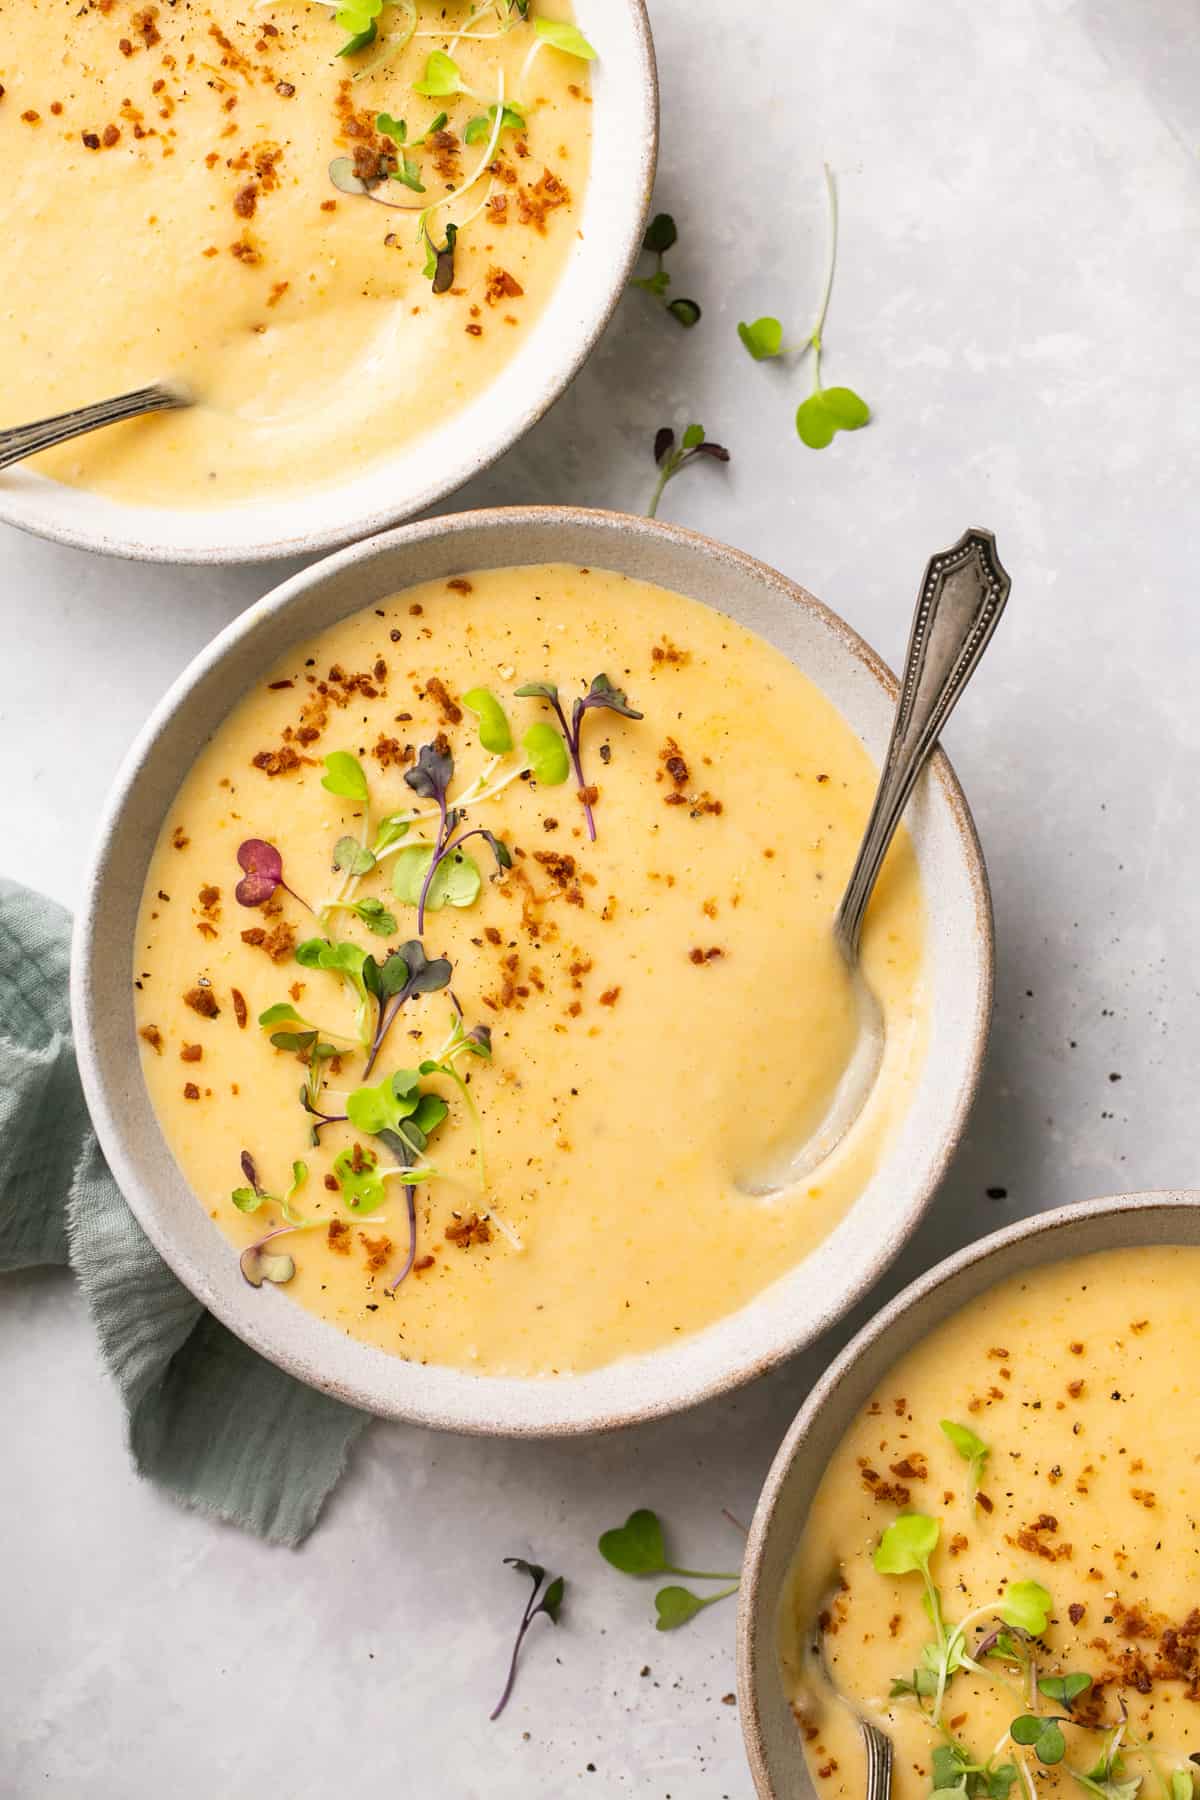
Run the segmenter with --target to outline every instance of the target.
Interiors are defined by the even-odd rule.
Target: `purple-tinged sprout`
[[[246,1180],[257,1194],[261,1194],[262,1190],[259,1185],[254,1161],[251,1155],[247,1150],[242,1150],[240,1157],[240,1165]]]
[[[237,851],[237,861],[245,873],[235,888],[235,899],[245,907],[257,907],[266,904],[281,886],[308,911],[312,910],[306,901],[291,888],[284,879],[281,853],[275,846],[261,839],[247,839],[240,844]]]
[[[235,888],[235,899],[245,907],[257,907],[269,901],[283,881],[282,856],[276,847],[260,839],[244,840],[237,850],[237,861],[245,873]]]
[[[263,1247],[273,1239],[295,1230],[296,1226],[286,1225],[274,1229],[245,1249],[240,1255],[239,1262],[242,1275],[249,1284],[259,1289],[264,1280],[280,1285],[290,1282],[295,1273],[295,1262],[289,1254],[265,1253]]]
[[[416,1224],[415,1199],[416,1189],[411,1185],[406,1185],[404,1190],[407,1204],[409,1235],[409,1245],[406,1260],[400,1272],[389,1286],[389,1292],[393,1293],[409,1274],[413,1268],[416,1256],[417,1229]]]

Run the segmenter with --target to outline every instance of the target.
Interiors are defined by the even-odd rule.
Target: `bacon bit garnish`
[[[219,1016],[219,1005],[211,987],[197,984],[185,993],[183,997],[186,1005],[201,1017],[212,1018]]]
[[[342,1219],[332,1219],[329,1224],[327,1234],[327,1241],[330,1249],[336,1253],[349,1256],[352,1245],[352,1237],[350,1225]],[[335,1177],[326,1177],[326,1185],[331,1181],[335,1191],[338,1185]]]
[[[548,169],[544,169],[542,175],[536,184],[523,188],[517,196],[518,214],[522,223],[530,224],[540,233],[544,234],[546,229],[546,218],[549,212],[570,203],[571,195],[565,183]]]
[[[385,1235],[376,1239],[368,1238],[364,1232],[360,1234],[366,1255],[365,1259],[368,1272],[373,1274],[385,1267],[391,1256],[393,1248],[392,1241]]]
[[[617,985],[606,990],[599,995],[599,1003],[610,1008],[616,1005],[622,991],[621,986]]]
[[[186,1100],[193,1101],[197,1101],[200,1097],[200,1090],[196,1084],[189,1082],[183,1087],[183,1096]]]
[[[498,266],[492,266],[487,273],[485,285],[485,298],[488,305],[494,306],[507,299],[524,296],[524,289],[509,272]]]
[[[191,840],[185,835],[182,826],[177,826],[174,831],[171,839],[172,845],[176,850],[182,850],[186,848]]]
[[[433,676],[425,683],[425,694],[433,699],[439,711],[439,719],[442,724],[455,725],[461,723],[463,716],[462,709],[439,677]]]
[[[291,746],[285,745],[277,750],[259,752],[252,759],[252,766],[270,777],[293,772],[301,766],[304,760]]]
[[[456,1218],[455,1222],[447,1226],[444,1233],[446,1239],[465,1249],[470,1248],[473,1242],[484,1244],[490,1241],[491,1229],[486,1220],[481,1220],[475,1212],[464,1218]]]
[[[296,936],[295,929],[289,922],[280,920],[269,932],[259,926],[241,932],[242,941],[252,947],[261,948],[274,962],[282,962],[290,959],[295,946]]]
[[[201,1061],[203,1056],[203,1047],[198,1044],[183,1044],[180,1053],[180,1060],[190,1063]]]
[[[247,1004],[243,995],[236,987],[231,990],[231,995],[236,1021],[239,1029],[245,1029],[247,1024],[248,1016]]]
[[[425,1255],[416,1259],[413,1265],[413,1273],[421,1273],[434,1266],[435,1260],[434,1255]]]
[[[455,577],[449,579],[446,584],[449,590],[464,594],[473,592],[473,584],[464,577]]]
[[[139,1036],[160,1055],[163,1053],[163,1037],[157,1025],[149,1024],[140,1029]]]
[[[689,952],[689,959],[692,964],[699,966],[721,958],[726,954],[722,948],[715,946],[705,949],[699,946],[695,946]]]

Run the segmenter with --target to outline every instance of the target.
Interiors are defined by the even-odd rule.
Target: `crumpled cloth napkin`
[[[119,1387],[127,1413],[129,1448],[138,1471],[182,1501],[278,1543],[296,1545],[308,1535],[344,1469],[349,1451],[368,1421],[367,1415],[305,1386],[266,1361],[214,1319],[175,1277],[143,1234],[104,1163],[86,1108],[71,1041],[68,987],[70,916],[52,901],[0,877],[0,1271],[69,1263],[85,1295],[105,1363]]]

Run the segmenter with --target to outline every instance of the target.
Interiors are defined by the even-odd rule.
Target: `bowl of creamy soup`
[[[250,610],[202,653],[161,705],[132,752],[109,806],[77,941],[75,1000],[80,1061],[103,1147],[139,1219],[180,1277],[230,1326],[283,1365],[380,1413],[478,1430],[571,1431],[655,1416],[745,1381],[821,1331],[885,1266],[925,1206],[961,1130],[979,1068],[991,996],[990,918],[982,862],[962,797],[943,758],[922,783],[868,916],[862,955],[887,1023],[885,1066],[860,1120],[803,1184],[763,1199],[746,1192],[745,1172],[774,1141],[804,1138],[827,1106],[855,1045],[855,1000],[830,927],[869,807],[892,712],[893,678],[845,625],[785,578],[704,538],[626,516],[530,508],[411,525],[299,575]]]
[[[1194,1374],[1196,1281],[1200,1278],[1200,1195],[1193,1192],[1100,1199],[1020,1223],[947,1260],[902,1293],[841,1355],[811,1394],[772,1467],[753,1527],[739,1619],[739,1676],[747,1745],[759,1795],[838,1799],[866,1792],[865,1720],[892,1742],[894,1800],[1097,1795],[1102,1800],[1192,1796],[1200,1747],[1200,1610],[1197,1606],[1195,1499],[1200,1396]]]
[[[656,159],[658,86],[643,0],[248,0],[179,5],[113,0],[76,9],[30,0],[7,10],[0,54],[0,143],[16,184],[0,257],[0,426],[20,425],[167,379],[186,387],[195,404],[102,429],[0,473],[0,519],[72,544],[149,560],[226,562],[312,554],[417,514],[486,466],[537,420],[576,372],[615,307],[641,243]]]

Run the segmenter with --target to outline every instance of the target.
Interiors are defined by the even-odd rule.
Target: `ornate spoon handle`
[[[864,1719],[859,1722],[865,1741],[867,1756],[867,1800],[890,1800],[893,1754],[891,1741],[879,1729]]]
[[[916,781],[946,721],[974,671],[1005,606],[1012,583],[996,556],[994,536],[986,530],[970,529],[947,551],[934,556],[927,566],[916,608],[895,721],[870,818],[836,921],[835,930],[847,959],[855,961],[867,904],[887,850]]]
[[[0,470],[36,453],[103,426],[152,412],[191,405],[191,398],[182,388],[156,384],[30,424],[0,430]]]

